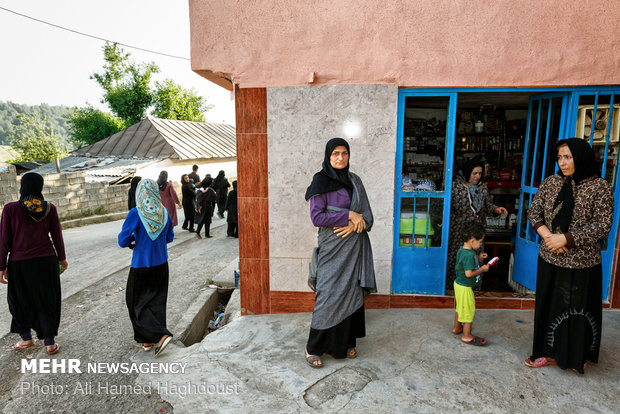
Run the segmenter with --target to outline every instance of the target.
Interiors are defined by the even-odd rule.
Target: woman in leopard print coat
[[[484,164],[480,158],[474,158],[463,165],[457,177],[453,182],[451,197],[450,224],[446,281],[446,290],[454,289],[453,284],[456,277],[455,269],[457,252],[463,244],[461,234],[471,221],[477,222],[486,228],[486,217],[495,214],[493,213],[507,215],[507,210],[503,207],[498,207],[492,203],[487,185],[481,180],[484,175]],[[484,250],[483,244],[479,252]]]
[[[600,175],[593,151],[587,142],[579,138],[571,138],[557,142],[559,172],[543,181],[528,211],[529,222],[541,237],[538,263],[534,330],[532,355],[525,360],[526,365],[534,368],[556,363],[562,369],[571,368],[583,374],[586,360],[598,363],[601,334],[602,306],[602,273],[600,241],[606,238],[611,228],[614,214],[614,201],[611,187]]]

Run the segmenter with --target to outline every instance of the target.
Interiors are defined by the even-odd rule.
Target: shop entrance
[[[452,190],[454,184],[465,178],[458,175],[462,165],[473,158],[481,159],[485,167],[484,178],[493,204],[506,208],[509,214],[505,217],[490,212],[486,219],[485,252],[500,259],[498,265],[485,275],[478,295],[492,297],[534,297],[538,237],[527,221],[526,211],[542,179],[555,172],[554,142],[572,135],[589,139],[603,168],[603,175],[612,185],[617,201],[620,194],[618,182],[618,126],[620,122],[620,96],[611,89],[598,91],[575,88],[556,92],[510,90],[506,91],[465,90],[428,92],[409,90],[399,92],[399,117],[394,235],[394,254],[392,284],[392,293],[453,294],[447,275],[452,271],[448,263],[450,228],[456,224],[450,214],[451,206],[459,202]],[[604,299],[608,297],[612,258],[616,233],[614,229],[603,245]],[[617,204],[613,228],[617,229],[619,210]]]
[[[513,278],[514,264],[521,259],[519,252],[515,247],[522,186],[522,177],[528,120],[528,106],[532,93],[510,93],[459,93],[457,103],[454,160],[454,172],[452,188],[456,190],[469,181],[470,177],[465,177],[463,166],[475,160],[484,165],[482,185],[488,187],[488,197],[483,197],[479,215],[483,217],[486,232],[485,243],[485,251],[490,258],[498,256],[499,260],[482,279],[482,285],[477,288],[477,295],[491,297],[533,297],[533,292]],[[463,224],[464,217],[458,217],[464,208],[471,206],[466,191],[453,191],[451,205],[451,229],[459,229]],[[456,251],[462,243],[453,235],[447,261],[445,294],[453,295],[452,276]],[[490,209],[491,205],[507,209],[506,216]]]

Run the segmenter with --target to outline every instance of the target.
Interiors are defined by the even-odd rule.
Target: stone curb
[[[97,215],[76,219],[71,220],[61,221],[62,228],[65,229],[80,227],[87,225],[93,224],[113,221],[125,219],[127,215],[127,211],[120,212],[112,213],[101,215]]]

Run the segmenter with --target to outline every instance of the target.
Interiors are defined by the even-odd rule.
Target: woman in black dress
[[[202,180],[201,185],[203,191],[196,196],[196,211],[202,216],[199,222],[195,234],[196,238],[201,239],[200,233],[204,225],[205,228],[205,238],[211,238],[210,231],[210,225],[212,221],[213,205],[216,199],[216,194],[214,190],[211,186],[213,182],[212,178],[209,176]]]
[[[227,215],[226,219],[228,224],[227,231],[227,236],[231,237],[238,238],[238,221],[237,198],[237,182],[236,180],[232,182],[233,189],[228,195],[226,203],[225,208]]]
[[[614,213],[614,200],[610,186],[600,175],[593,150],[585,140],[578,138],[571,138],[557,143],[559,169],[556,175],[546,178],[541,185],[528,212],[529,222],[542,238],[539,251],[536,291],[536,298],[532,355],[524,361],[527,366],[537,368],[556,363],[562,369],[571,368],[583,374],[587,360],[598,363],[601,335],[602,309],[602,287],[601,240],[607,237],[612,225]]]
[[[188,175],[184,173],[181,180],[182,188],[182,204],[185,218],[183,223],[182,228],[190,232],[194,232],[195,204],[194,206],[195,195],[195,191]]]
[[[221,170],[213,182],[213,188],[216,192],[217,213],[220,218],[223,218],[228,191],[230,184],[225,176],[225,171]]]

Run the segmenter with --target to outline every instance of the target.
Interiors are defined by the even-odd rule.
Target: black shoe
[[[193,229],[189,229],[187,230],[191,233],[195,233],[195,230]]]
[[[189,229],[186,227],[182,227],[182,229],[187,230]]]

